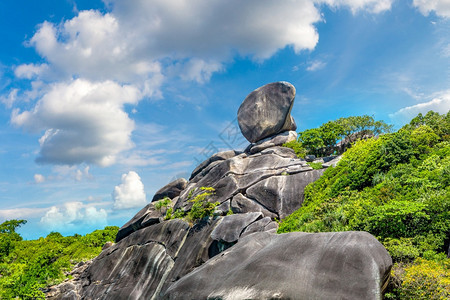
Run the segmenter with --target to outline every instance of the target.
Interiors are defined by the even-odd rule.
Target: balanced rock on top
[[[257,142],[265,138],[287,131],[294,131],[297,127],[294,120],[290,114],[294,102],[295,94],[295,89],[293,85],[287,82],[275,82],[263,86],[253,91],[245,98],[238,111],[238,122],[242,133],[247,140],[253,143]]]

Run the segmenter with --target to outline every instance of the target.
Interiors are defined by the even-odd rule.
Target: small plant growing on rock
[[[171,199],[168,197],[164,197],[163,199],[156,202],[155,205],[155,209],[160,210],[164,207],[168,207],[171,203]]]
[[[215,208],[220,203],[218,202],[213,203],[208,201],[209,197],[215,194],[215,189],[211,187],[202,187],[200,188],[203,192],[194,197],[196,198],[188,201],[194,203],[191,209],[188,213],[186,217],[188,221],[190,221],[194,223],[199,221],[206,217],[210,217],[213,216]]]
[[[321,163],[315,162],[308,162],[310,163],[306,163],[315,170],[322,169],[323,167]]]
[[[174,211],[172,207],[169,207],[167,211],[164,218],[166,220],[181,218],[183,218],[185,216],[185,212],[181,209],[179,208]]]

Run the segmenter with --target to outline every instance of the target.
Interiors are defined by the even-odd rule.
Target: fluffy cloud
[[[80,202],[69,202],[60,207],[54,206],[50,208],[40,220],[40,224],[50,231],[54,230],[63,232],[72,229],[76,229],[88,226],[104,227],[107,223],[107,212],[103,209],[98,209],[93,206],[87,206]]]
[[[389,117],[397,123],[402,125],[408,122],[413,118],[420,113],[425,114],[431,110],[442,114],[446,114],[450,109],[450,91],[446,91],[437,96],[430,101],[403,108],[394,113]]]
[[[52,85],[50,89],[38,102],[34,109],[22,112],[14,111],[11,120],[13,124],[27,129],[31,131],[46,131],[39,141],[41,148],[37,161],[41,163],[64,164],[72,165],[84,162],[107,166],[113,164],[118,153],[131,147],[132,143],[130,139],[131,133],[134,128],[134,123],[123,110],[123,105],[127,103],[132,104],[137,103],[140,97],[139,91],[131,86],[122,85],[109,81],[94,83],[86,80],[78,79],[67,83],[59,83]]]
[[[31,79],[40,75],[49,69],[47,64],[35,65],[37,64],[24,64],[19,66],[14,70],[14,72],[15,76],[19,78]]]
[[[434,11],[438,16],[445,17],[450,17],[450,1],[446,0],[414,0],[413,5],[418,8],[421,13],[426,16],[431,12]]]
[[[0,99],[6,106],[12,107],[20,96],[31,103],[38,101],[34,108],[22,112],[17,109],[13,111],[11,123],[35,132],[45,132],[40,139],[40,153],[37,161],[41,163],[74,165],[82,162],[104,166],[113,165],[119,153],[132,147],[130,136],[135,125],[123,109],[124,104],[136,104],[145,97],[161,97],[160,88],[166,77],[177,77],[183,80],[205,83],[214,73],[219,72],[237,54],[259,61],[269,58],[280,49],[290,47],[297,53],[303,50],[313,50],[318,42],[318,34],[314,24],[323,20],[317,5],[323,3],[336,7],[348,7],[353,11],[365,10],[379,12],[390,8],[391,0],[292,0],[288,1],[266,0],[229,1],[209,0],[104,0],[109,11],[105,13],[95,10],[80,11],[76,17],[58,24],[43,22],[28,43],[47,61],[42,64],[23,64],[14,69],[16,77],[33,80],[31,91],[12,90],[9,96]],[[310,65],[310,70],[316,70],[321,65]]]
[[[146,205],[146,196],[144,190],[144,186],[139,175],[135,171],[131,171],[127,174],[122,174],[122,183],[114,188],[112,195],[114,202],[114,209],[127,209],[131,208],[142,207]]]

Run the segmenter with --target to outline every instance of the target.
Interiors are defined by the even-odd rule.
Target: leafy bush
[[[419,300],[440,299],[450,299],[450,260],[432,261],[421,258],[417,258],[414,263],[403,265],[405,264],[396,264],[392,270],[391,275],[394,279],[394,285],[389,292],[385,295],[387,299],[415,299]]]
[[[171,199],[168,197],[164,197],[163,199],[156,202],[155,205],[155,209],[160,210],[164,207],[168,207],[171,203]]]
[[[206,217],[209,217],[213,216],[215,208],[220,203],[218,202],[213,203],[208,201],[208,198],[213,195],[215,192],[214,188],[210,187],[202,187],[199,189],[205,192],[199,194],[193,199],[188,201],[194,203],[190,210],[187,214],[187,220],[194,223],[199,221]]]
[[[293,149],[298,158],[305,158],[307,151],[305,148],[303,148],[301,143],[296,140],[294,141],[288,142],[283,144],[282,146],[285,147]]]

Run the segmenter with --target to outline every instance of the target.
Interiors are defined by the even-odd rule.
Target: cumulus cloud
[[[72,164],[86,163],[106,166],[114,164],[119,153],[132,147],[130,136],[134,128],[134,123],[123,109],[123,104],[136,104],[145,97],[161,98],[161,85],[167,77],[177,77],[184,80],[202,83],[209,81],[214,73],[222,71],[225,65],[233,59],[236,54],[258,61],[266,60],[282,48],[290,47],[297,53],[304,50],[314,50],[319,38],[315,25],[323,20],[317,4],[322,3],[336,7],[348,7],[353,11],[365,10],[379,12],[390,8],[391,0],[293,0],[289,1],[267,0],[228,1],[208,0],[131,0],[127,1],[105,0],[109,12],[94,10],[79,11],[75,17],[57,24],[46,21],[39,25],[37,31],[28,42],[46,61],[42,64],[24,64],[15,68],[15,77],[32,80],[32,89],[27,91],[12,90],[8,97],[0,99],[9,107],[13,107],[19,95],[28,101],[36,101],[34,108],[24,111],[14,109],[10,123],[44,135],[39,139],[40,151],[36,162],[52,164]],[[323,65],[318,64],[308,67],[312,72]]]
[[[123,110],[123,105],[127,103],[132,104],[137,103],[140,97],[139,91],[132,86],[122,85],[109,81],[95,83],[86,80],[79,79],[66,83],[58,83],[53,85],[32,110],[20,112],[16,109],[12,115],[11,122],[16,125],[32,131],[46,131],[39,140],[40,146],[40,152],[37,162],[41,163],[64,164],[72,165],[85,162],[105,166],[113,164],[118,153],[131,147],[132,143],[130,137],[131,133],[134,128],[134,123]]]
[[[446,0],[414,0],[413,5],[418,8],[421,13],[426,16],[431,12],[434,11],[438,16],[443,17],[450,17],[450,1]]]
[[[445,91],[431,100],[427,102],[421,103],[411,106],[403,108],[392,114],[390,114],[390,118],[399,124],[404,124],[408,122],[413,118],[420,113],[425,114],[431,110],[442,114],[446,114],[450,109],[450,91]]]
[[[69,202],[59,207],[55,206],[51,207],[40,220],[40,224],[50,231],[56,230],[57,231],[65,231],[72,229],[81,228],[85,226],[93,226],[102,227],[107,225],[107,212],[103,209],[98,209],[93,206],[87,206],[80,202]]]
[[[114,209],[127,209],[131,208],[142,207],[146,205],[146,196],[144,190],[144,186],[139,175],[135,171],[131,171],[127,174],[123,174],[121,184],[115,187],[113,192],[112,197],[114,201]]]

